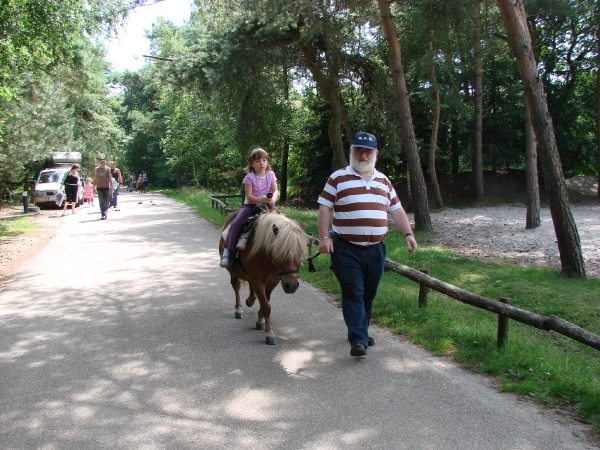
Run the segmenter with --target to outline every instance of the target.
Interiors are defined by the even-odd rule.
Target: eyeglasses
[[[106,160],[101,158],[100,161],[104,161]]]
[[[370,156],[374,155],[375,150],[371,149],[363,148],[359,148],[355,147],[353,149],[356,154],[361,155],[366,154],[364,155]]]

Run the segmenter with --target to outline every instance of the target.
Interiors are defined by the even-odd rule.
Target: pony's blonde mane
[[[279,263],[284,261],[290,257],[297,259],[306,257],[308,252],[308,237],[298,223],[277,212],[268,212],[260,215],[257,221],[256,227],[254,231],[254,241],[252,249],[249,255],[250,258],[256,253],[263,251],[272,259],[274,263]],[[273,224],[279,229],[276,235],[273,231]]]

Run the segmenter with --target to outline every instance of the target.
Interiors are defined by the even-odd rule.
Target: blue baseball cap
[[[359,132],[355,134],[355,135],[351,144],[351,147],[357,147],[364,148],[372,150],[377,150],[377,140],[375,136],[371,134],[364,132]]]

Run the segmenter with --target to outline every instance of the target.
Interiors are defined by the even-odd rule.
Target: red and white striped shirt
[[[371,245],[382,241],[388,230],[388,213],[401,208],[401,202],[389,179],[376,169],[370,179],[366,180],[355,171],[352,167],[348,166],[333,173],[329,178],[317,202],[334,210],[333,229],[343,239],[358,245]]]

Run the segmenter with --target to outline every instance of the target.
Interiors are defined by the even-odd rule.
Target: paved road
[[[264,332],[253,330],[257,307],[246,311],[244,320],[234,320],[234,301],[225,270],[218,267],[217,243],[219,232],[187,208],[157,194],[120,194],[120,211],[110,212],[108,221],[100,221],[97,209],[79,208],[77,214],[65,216],[58,233],[33,261],[23,267],[0,294],[0,448],[5,449],[398,449],[533,449],[574,450],[598,448],[584,441],[585,428],[541,411],[535,406],[494,390],[485,378],[466,373],[443,358],[436,358],[379,328],[371,330],[377,342],[365,359],[350,358],[341,311],[320,292],[303,282],[295,295],[286,295],[279,287],[273,294],[273,323],[280,343],[276,346],[264,345]]]

